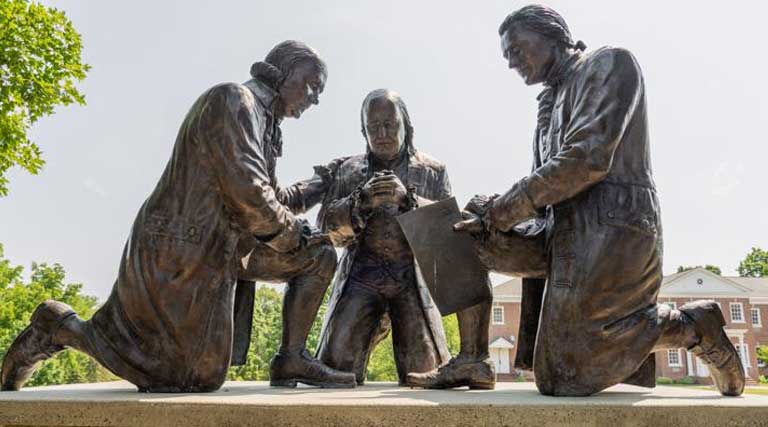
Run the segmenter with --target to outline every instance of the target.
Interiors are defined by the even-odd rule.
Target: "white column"
[[[687,375],[690,376],[696,376],[694,370],[691,353],[690,352],[686,350],[685,353],[686,353],[686,357]]]

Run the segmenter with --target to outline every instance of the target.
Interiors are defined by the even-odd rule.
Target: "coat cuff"
[[[516,225],[522,222],[538,216],[537,211],[530,197],[527,192],[527,178],[523,178],[518,182],[507,192],[492,201],[489,211],[487,221],[491,227],[507,232]]]
[[[286,223],[286,225],[281,232],[274,236],[266,239],[262,238],[258,238],[266,245],[278,252],[283,253],[292,251],[300,246],[303,226],[303,223],[294,217]]]

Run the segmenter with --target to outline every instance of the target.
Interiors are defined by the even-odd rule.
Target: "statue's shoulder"
[[[246,98],[252,98],[253,94],[245,85],[233,82],[224,82],[216,85],[208,89],[204,94],[211,96]]]
[[[339,165],[338,169],[344,173],[361,170],[367,166],[367,154],[359,154],[357,155],[343,157],[336,159],[331,162]]]
[[[446,168],[445,164],[434,157],[422,151],[416,150],[413,158],[416,162],[418,164],[424,167],[432,170],[437,173],[443,172]]]
[[[627,48],[609,46],[605,46],[585,54],[583,62],[585,69],[602,69],[609,70],[615,67],[626,67],[639,68],[637,61],[633,54]]]

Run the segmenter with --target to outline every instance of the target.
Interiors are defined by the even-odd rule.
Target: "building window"
[[[760,309],[758,308],[752,308],[751,311],[751,318],[753,326],[758,326],[758,327],[762,326],[761,323]]]
[[[492,316],[493,324],[498,325],[503,325],[504,323],[504,307],[502,306],[494,306],[492,310]]]
[[[672,301],[668,301],[664,303],[670,307],[670,308],[674,310],[677,309],[676,302]]]
[[[671,367],[678,367],[682,366],[681,364],[681,360],[680,353],[679,349],[673,349],[675,350],[670,349],[669,351],[668,349],[668,365]]]
[[[730,309],[731,319],[733,322],[744,323],[743,310],[742,303],[730,303]]]

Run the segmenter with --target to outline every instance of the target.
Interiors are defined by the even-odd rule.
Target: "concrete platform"
[[[747,395],[737,398],[724,398],[715,392],[663,386],[651,389],[620,385],[589,398],[556,398],[540,396],[532,383],[500,383],[493,391],[476,391],[462,390],[432,391],[402,388],[390,383],[373,383],[356,389],[327,390],[305,387],[294,389],[275,389],[262,382],[229,382],[219,392],[207,394],[140,394],[128,382],[26,388],[19,392],[0,392],[0,426],[89,426],[159,427],[238,426],[441,426],[696,426],[700,427],[731,426],[768,426],[768,396]]]

